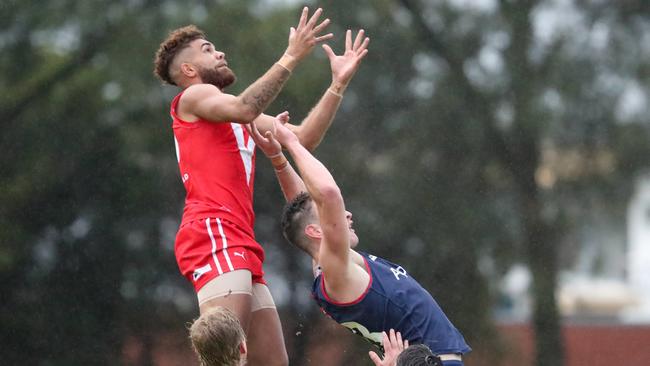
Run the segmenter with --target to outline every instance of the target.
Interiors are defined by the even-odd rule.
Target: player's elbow
[[[239,123],[248,124],[252,122],[263,112],[252,103],[248,102],[242,97],[237,97],[236,102],[233,106],[235,116],[234,120]]]
[[[313,152],[320,143],[321,140],[312,136],[299,132],[296,133],[296,134],[302,146],[305,147],[308,151]]]
[[[340,188],[334,183],[330,184],[326,184],[318,187],[318,192],[317,196],[323,201],[332,203],[333,202],[343,201],[343,200]]]
[[[254,121],[254,120],[262,113],[250,106],[245,106],[242,110],[241,112],[240,119],[238,122],[246,124],[248,124]]]

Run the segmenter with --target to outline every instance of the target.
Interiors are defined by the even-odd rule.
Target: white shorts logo
[[[196,281],[203,275],[206,273],[210,272],[212,269],[210,264],[209,263],[204,266],[196,269],[195,270],[193,274],[193,280]]]

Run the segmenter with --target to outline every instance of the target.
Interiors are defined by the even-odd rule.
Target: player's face
[[[195,62],[198,68],[198,73],[203,83],[211,84],[217,86],[220,90],[232,84],[236,81],[236,77],[233,71],[229,68],[223,52],[217,51],[212,43],[203,39],[197,39],[191,43],[191,47],[198,51],[195,54]]]
[[[355,248],[358,244],[359,240],[356,234],[354,229],[352,227],[353,222],[352,217],[352,213],[348,211],[346,211],[346,217],[348,221],[350,234],[350,246],[351,248]]]
[[[354,248],[359,244],[359,240],[352,226],[353,226],[352,213],[346,210],[345,213],[348,224],[350,248]],[[320,221],[319,217],[318,212],[314,203],[312,202],[311,212],[316,221],[320,226]]]

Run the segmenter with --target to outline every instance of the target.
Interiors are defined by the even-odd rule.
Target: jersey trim
[[[325,281],[324,272],[321,276],[321,290],[326,301],[333,305],[340,306],[351,306],[357,304],[363,300],[368,293],[372,285],[373,279],[372,272],[370,268],[366,258],[362,255],[367,272],[369,276],[369,281],[367,286],[363,293],[356,299],[350,302],[337,302],[330,298],[326,291],[325,285]]]
[[[213,123],[200,117],[196,116],[198,118],[195,122],[190,122],[180,118],[177,112],[179,104],[183,94],[184,94],[185,90],[183,90],[173,99],[171,105],[170,114],[175,121],[178,122],[178,126],[185,128],[199,128],[199,122]]]
[[[170,113],[173,119],[177,121],[179,125],[185,127],[194,128],[198,127],[196,123],[197,122],[202,121],[202,119],[200,119],[194,122],[189,122],[184,120],[180,118],[177,112],[178,107],[181,98],[184,93],[185,90],[182,90],[172,101]]]

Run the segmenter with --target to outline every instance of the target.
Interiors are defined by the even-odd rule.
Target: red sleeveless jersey
[[[173,119],[173,131],[177,158],[181,177],[186,190],[185,204],[181,226],[195,220],[218,217],[234,223],[254,238],[253,190],[255,167],[255,143],[246,130],[241,124],[226,122],[217,123],[201,120],[194,122],[185,122],[178,117],[177,110],[178,103],[183,93],[182,92],[173,99],[170,112]]]

